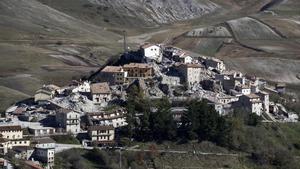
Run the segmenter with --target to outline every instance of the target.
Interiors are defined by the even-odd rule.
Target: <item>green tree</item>
[[[177,127],[172,115],[171,110],[171,104],[168,100],[167,98],[162,98],[164,99],[160,99],[157,103],[154,103],[153,108],[157,110],[156,111],[151,113],[149,119],[150,127],[150,131],[151,129],[153,139],[160,142],[164,140],[174,140],[176,137],[176,133]]]

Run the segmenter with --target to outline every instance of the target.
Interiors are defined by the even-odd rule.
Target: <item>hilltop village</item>
[[[127,101],[129,89],[134,86],[143,91],[143,95],[151,100],[166,98],[171,102],[177,102],[189,100],[205,100],[222,116],[228,115],[235,110],[241,110],[246,113],[253,113],[261,117],[266,122],[297,122],[299,118],[296,114],[285,109],[283,105],[270,101],[270,93],[280,94],[285,92],[285,84],[278,84],[273,87],[267,84],[265,80],[258,77],[245,75],[238,71],[227,69],[223,61],[213,57],[202,56],[171,46],[166,46],[158,44],[143,44],[138,51],[125,53],[116,63],[102,67],[96,75],[94,81],[72,81],[69,85],[60,87],[53,84],[44,85],[35,92],[34,101],[27,101],[21,102],[7,109],[6,116],[0,124],[0,132],[1,136],[0,149],[2,154],[7,154],[10,150],[14,150],[16,158],[25,160],[27,165],[37,165],[41,163],[46,164],[46,168],[51,168],[54,164],[54,157],[56,152],[60,152],[64,147],[57,144],[49,136],[71,134],[75,136],[80,136],[82,145],[86,147],[116,145],[117,129],[127,125],[126,117],[127,111],[123,104]],[[171,112],[179,127],[182,117],[186,111],[186,107],[172,107]],[[140,118],[137,113],[136,118]]]

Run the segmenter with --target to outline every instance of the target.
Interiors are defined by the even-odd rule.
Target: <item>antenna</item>
[[[123,38],[123,43],[124,47],[123,45],[124,49],[124,53],[127,53],[127,47],[126,36],[126,32],[127,31],[123,30],[123,34],[124,40]]]

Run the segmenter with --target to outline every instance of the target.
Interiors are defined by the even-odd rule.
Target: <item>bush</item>
[[[55,140],[57,143],[66,144],[80,144],[79,140],[74,137],[73,135],[69,134],[67,135],[59,135],[51,136],[51,138]]]

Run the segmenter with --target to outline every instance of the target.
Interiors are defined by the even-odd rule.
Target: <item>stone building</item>
[[[235,107],[238,108],[242,108],[252,113],[254,113],[258,115],[259,116],[261,116],[263,109],[262,101],[260,100],[260,96],[259,96],[255,94],[251,94],[249,95],[245,95],[241,96],[237,102],[236,101]]]
[[[143,78],[145,79],[150,78],[154,75],[154,71],[152,66],[147,64],[141,63],[131,63],[123,66],[124,71],[128,72],[128,77],[129,79]]]
[[[57,86],[55,85],[44,85],[43,87],[38,90],[35,94],[34,99],[35,102],[39,104],[43,104],[47,103],[48,100],[53,99],[53,98],[55,95],[57,91],[57,90],[61,89]]]
[[[199,64],[180,64],[177,68],[180,73],[182,77],[184,82],[185,82],[189,85],[194,85],[192,84],[200,83],[202,79],[201,76],[201,75],[204,70],[205,69],[203,65]]]
[[[88,81],[83,81],[85,82],[81,82],[71,91],[74,93],[90,93],[90,82]]]
[[[260,98],[261,102],[262,100],[263,107],[263,111],[267,113],[269,113],[270,102],[269,97],[269,93],[261,91],[257,93],[256,93]]]
[[[96,83],[91,85],[91,94],[92,100],[94,104],[99,105],[103,107],[107,106],[109,101],[112,99],[112,94],[109,86],[108,83],[104,82],[105,83]]]
[[[65,109],[59,109],[56,113],[56,123],[58,128],[62,128],[64,132],[69,132],[73,134],[76,134],[80,132],[80,113],[71,110]]]
[[[204,62],[207,68],[208,69],[212,70],[216,70],[220,72],[222,72],[226,70],[224,62],[219,59],[215,58],[206,58]]]
[[[100,73],[101,79],[102,80],[111,84],[112,85],[118,84],[122,84],[126,83],[128,74],[126,71],[125,72],[122,66],[107,66],[103,69],[102,69]]]

